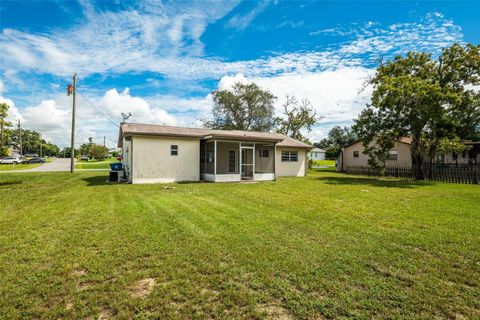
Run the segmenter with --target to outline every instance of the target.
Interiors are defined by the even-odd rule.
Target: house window
[[[284,162],[297,162],[298,160],[298,152],[296,151],[282,151],[281,156],[281,161]]]
[[[458,154],[454,152],[452,152],[452,156],[453,160],[458,160]]]
[[[178,145],[171,145],[171,156],[177,156],[178,154]]]
[[[269,150],[267,149],[260,149],[259,152],[259,157],[262,158],[269,158]]]
[[[359,156],[359,151],[353,151],[353,156],[354,158],[358,158]]]
[[[392,160],[396,161],[397,160],[398,152],[395,150],[391,150],[390,152],[389,150],[389,155],[388,160]]]

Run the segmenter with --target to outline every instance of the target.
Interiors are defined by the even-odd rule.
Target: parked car
[[[88,156],[84,155],[82,156],[81,156],[80,160],[84,161],[88,161],[89,160]]]
[[[22,160],[20,158],[14,157],[6,157],[2,159],[1,160],[1,164],[17,164],[22,163]]]
[[[39,157],[39,155],[35,153],[29,153],[24,155],[26,156],[24,157],[28,158],[32,158]]]
[[[30,164],[35,163],[44,163],[46,162],[44,158],[39,157],[36,157],[29,159],[23,162],[26,163]]]

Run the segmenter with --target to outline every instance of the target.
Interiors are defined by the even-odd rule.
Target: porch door
[[[229,173],[237,173],[237,161],[236,150],[229,150],[228,163],[228,169]]]
[[[243,148],[242,146],[241,169],[241,174],[242,178],[253,178],[253,148]]]

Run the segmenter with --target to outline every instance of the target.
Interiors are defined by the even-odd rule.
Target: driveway
[[[3,171],[4,173],[13,172],[55,172],[70,171],[70,159],[60,158],[31,169],[19,170]]]

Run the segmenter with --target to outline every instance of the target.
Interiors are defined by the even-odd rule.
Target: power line
[[[98,112],[97,113],[101,115],[105,119],[114,125],[118,128],[119,128],[119,126],[116,122],[111,119],[101,111],[92,103],[88,100],[85,96],[81,95],[82,98],[86,100],[89,105]]]

